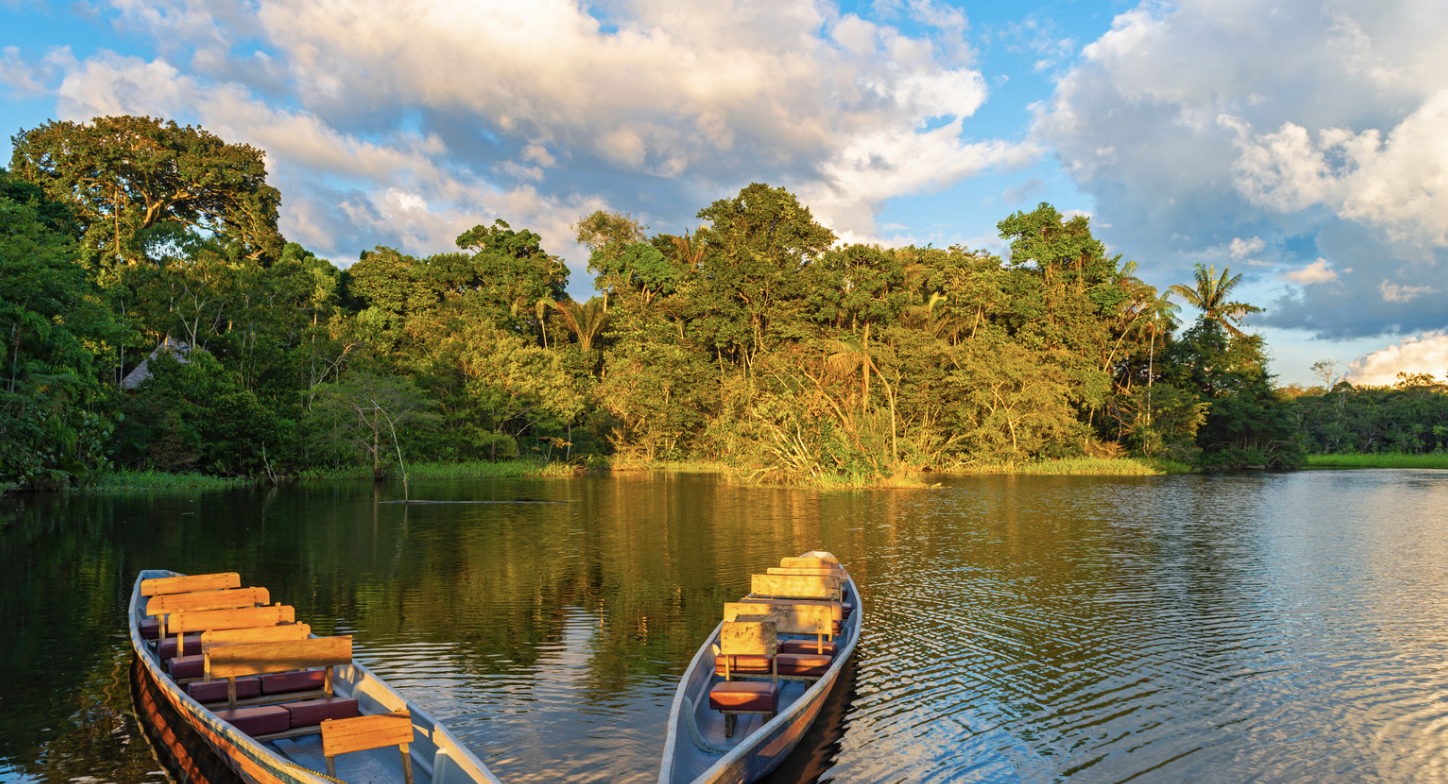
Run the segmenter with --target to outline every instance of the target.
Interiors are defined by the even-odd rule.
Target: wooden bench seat
[[[414,784],[409,748],[409,744],[413,741],[414,731],[410,714],[406,711],[398,711],[393,713],[324,720],[320,726],[327,773],[330,777],[336,778],[335,757],[341,754],[395,745],[399,747],[406,784]]]
[[[223,573],[179,576],[164,578],[154,578],[143,580],[141,584],[141,597],[148,597],[184,593],[221,590],[238,588],[240,584],[240,573]]]
[[[213,647],[203,654],[203,676],[206,681],[225,679],[228,683],[228,706],[235,709],[237,697],[235,686],[238,677],[257,675],[270,676],[286,674],[294,677],[285,680],[275,679],[272,684],[288,683],[294,685],[307,682],[311,675],[299,676],[295,671],[322,668],[322,688],[327,697],[333,696],[333,670],[334,666],[350,664],[352,656],[352,637],[342,636],[275,642],[249,643]],[[260,689],[266,694],[269,684],[264,676]]]

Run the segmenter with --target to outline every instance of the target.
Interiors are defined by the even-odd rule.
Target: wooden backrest
[[[786,557],[781,559],[780,566],[786,568],[840,568],[841,564],[833,555],[816,551],[812,551],[798,557]]]
[[[766,620],[753,620],[752,618],[762,616],[739,616],[736,620],[724,622],[721,629],[720,642],[721,653],[728,655],[761,655],[774,656],[777,651],[777,636],[775,624]]]
[[[311,628],[307,623],[274,626],[206,631],[201,636],[201,653],[209,652],[212,648],[241,644],[303,640],[310,638]]]
[[[146,597],[192,592],[231,589],[240,587],[240,573],[223,573],[146,579],[141,582],[141,596]]]
[[[807,603],[772,602],[768,603],[725,603],[724,608],[724,622],[736,622],[740,617],[761,616],[750,620],[763,620],[773,624],[777,633],[790,634],[832,636],[834,623],[839,617],[838,606],[827,602]]]
[[[151,598],[146,605],[146,614],[152,616],[184,611],[242,608],[270,604],[269,591],[263,587],[158,595]]]
[[[826,600],[839,600],[842,594],[842,584],[839,578],[820,576],[786,575],[756,575],[751,576],[751,593],[754,597]]]
[[[340,636],[276,642],[246,643],[213,648],[206,654],[205,667],[207,680],[349,664],[352,658],[352,637]]]
[[[847,575],[844,569],[824,568],[780,567],[771,567],[766,571],[770,575],[787,575],[820,576],[834,577],[843,581]]]
[[[289,624],[295,621],[294,607],[283,605],[273,605],[265,607],[195,611],[183,611],[172,614],[169,619],[167,632],[178,634],[190,632],[272,626],[285,623]]]
[[[326,719],[321,724],[323,754],[327,757],[358,751],[389,746],[407,744],[413,741],[413,725],[409,712],[400,711],[395,713],[378,714],[342,719]]]

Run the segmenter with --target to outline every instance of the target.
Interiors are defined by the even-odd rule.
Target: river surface
[[[224,492],[17,498],[0,503],[0,781],[163,781],[130,712],[125,607],[137,570],[240,571],[244,585],[263,585],[321,634],[353,634],[358,658],[443,722],[505,781],[653,781],[676,681],[728,602],[748,591],[749,575],[806,550],[824,548],[841,557],[862,590],[865,632],[853,663],[813,731],[774,782],[1444,781],[1448,775],[1448,472],[1383,470],[1129,478],[953,477],[934,490],[830,492],[729,487],[704,474],[636,474],[599,478],[414,483],[413,497],[490,503],[389,506],[394,489],[354,483]]]

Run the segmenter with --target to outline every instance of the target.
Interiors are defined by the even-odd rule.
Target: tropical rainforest
[[[1066,217],[1046,203],[998,222],[1007,256],[960,247],[845,245],[787,190],[757,183],[701,207],[692,233],[655,233],[628,215],[597,211],[574,224],[597,294],[584,302],[569,298],[569,267],[533,231],[498,220],[478,224],[426,257],[378,245],[343,270],[282,236],[276,225],[282,195],[267,183],[264,151],[166,120],[125,116],[48,124],[16,134],[11,164],[0,179],[0,481],[37,489],[77,484],[118,468],[277,478],[354,465],[385,475],[405,459],[460,461],[531,458],[598,467],[694,460],[722,463],[756,481],[874,483],[923,472],[1018,464],[1058,457],[1139,455],[1211,466],[1296,466],[1310,450],[1438,450],[1448,438],[1448,399],[1430,378],[1408,378],[1394,390],[1358,390],[1345,383],[1298,391],[1274,388],[1262,338],[1240,328],[1256,307],[1231,299],[1240,277],[1199,266],[1192,281],[1158,292],[1092,235],[1087,217]],[[1173,295],[1201,315],[1183,325]]]

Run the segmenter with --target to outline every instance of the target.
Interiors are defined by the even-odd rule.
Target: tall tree
[[[1241,338],[1246,334],[1238,327],[1247,315],[1263,312],[1261,307],[1230,300],[1231,293],[1241,281],[1243,275],[1230,276],[1229,268],[1225,266],[1220,276],[1216,276],[1214,264],[1211,268],[1199,263],[1194,268],[1194,287],[1177,284],[1170,287],[1171,291],[1181,295],[1187,303],[1202,312],[1203,317],[1219,324],[1234,337]]]
[[[765,346],[772,334],[795,327],[809,287],[801,273],[835,242],[835,234],[814,221],[810,211],[785,189],[757,183],[745,187],[736,198],[718,200],[696,215],[710,223],[698,229],[690,243],[705,245],[699,271],[700,290],[696,300],[702,316],[697,325],[717,350],[740,352],[746,361]]]
[[[12,137],[14,174],[42,188],[50,198],[70,207],[79,222],[85,247],[93,263],[102,268],[145,261],[157,262],[172,248],[204,237],[241,245],[245,258],[269,261],[281,253],[284,242],[276,227],[280,193],[267,184],[263,152],[246,144],[230,144],[202,129],[148,117],[118,116],[96,118],[90,123],[52,121]]]

